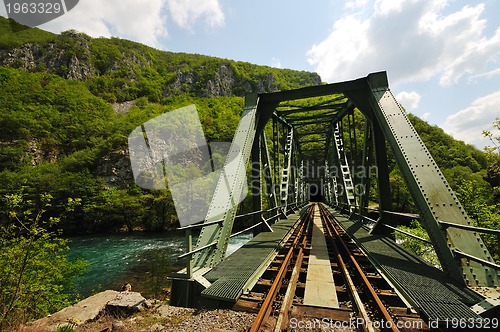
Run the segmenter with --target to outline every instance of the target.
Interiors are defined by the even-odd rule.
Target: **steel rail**
[[[382,302],[357,261],[338,231],[335,226],[336,223],[332,217],[320,203],[320,210],[325,218],[325,223],[327,219],[335,236],[341,243],[346,253],[362,281],[364,285],[368,291],[368,293],[377,306],[380,313],[386,321],[389,326],[390,326],[392,331],[399,331],[397,326],[388,312],[385,306]]]
[[[360,317],[365,323],[364,328],[370,332],[374,331],[373,327],[366,324],[370,321],[369,316],[365,309],[362,301],[354,283],[351,277],[348,269],[336,244],[334,240],[336,238],[332,232],[331,227],[324,227],[328,236],[338,264],[342,272],[343,278],[346,285],[349,291],[350,296],[354,304],[357,308],[358,314],[362,317]],[[333,226],[328,224],[324,218],[324,211],[320,209],[321,216],[326,226]]]
[[[301,220],[301,225],[289,249],[271,286],[251,327],[249,332],[255,332],[259,331],[267,318],[269,317],[271,308],[278,292],[282,285],[283,280],[290,264],[295,250],[300,239],[304,235],[313,212],[313,207],[310,207],[308,211]]]
[[[303,236],[303,239],[300,245],[299,245],[295,263],[292,272],[287,289],[283,298],[282,303],[277,321],[274,330],[276,332],[287,330],[285,325],[288,321],[288,312],[292,304],[303,260],[304,254],[304,248],[306,247],[308,238],[307,236]],[[306,231],[307,233],[308,226],[306,226]]]

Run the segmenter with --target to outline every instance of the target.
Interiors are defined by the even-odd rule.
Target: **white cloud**
[[[191,27],[196,21],[202,17],[205,17],[206,22],[210,27],[223,26],[224,24],[224,14],[220,5],[219,0],[166,0],[167,6],[173,20],[182,28],[191,29]]]
[[[113,36],[136,41],[161,49],[159,39],[168,35],[166,22],[173,22],[183,28],[191,30],[193,25],[203,18],[210,27],[220,26],[224,24],[224,15],[218,0],[86,0],[81,0],[75,8],[66,14],[39,27],[57,33],[65,30],[72,29],[86,33],[94,37],[108,37]],[[4,7],[0,5],[0,15],[7,16]]]
[[[273,57],[271,63],[271,67],[278,68],[282,68],[282,66],[281,62],[279,58]]]
[[[420,116],[420,117],[422,120],[427,121],[429,118],[431,114],[430,112],[427,112]]]
[[[41,28],[58,33],[65,30],[74,29],[88,34],[94,37],[102,36],[107,37],[113,36],[137,41],[155,47],[159,47],[159,43],[158,39],[167,35],[167,19],[164,13],[165,0],[108,0],[104,1],[96,0],[83,0],[71,11],[57,19],[41,26]]]
[[[428,80],[436,76],[443,87],[454,84],[465,75],[474,75],[487,70],[487,66],[495,63],[500,57],[500,27],[492,37],[485,36],[486,21],[480,17],[486,7],[482,4],[471,6],[465,6],[455,11],[451,10],[449,1],[445,0],[434,1],[418,0],[375,0],[357,12],[346,14],[335,22],[329,36],[322,42],[311,47],[307,54],[308,60],[324,80],[331,81],[347,80],[365,76],[372,71],[387,70],[390,80],[397,83]],[[368,9],[372,12],[368,17],[363,15]]]
[[[317,45],[312,46],[307,54],[309,63],[316,66],[316,70],[323,80],[330,81],[338,81],[352,79],[361,76],[366,76],[367,71],[361,68],[364,66],[360,63],[356,67],[354,59],[362,59],[368,57],[376,51],[372,49],[368,37],[368,31],[370,27],[369,21],[362,21],[355,15],[347,15],[335,22],[332,33],[328,36],[326,40]],[[381,68],[374,69],[367,72],[376,71]]]
[[[468,107],[452,115],[448,116],[443,128],[447,132],[451,134],[454,138],[459,139],[471,144],[481,147],[488,145],[488,140],[482,136],[482,131],[491,129],[494,121],[500,114],[500,89],[499,91],[477,99]]]
[[[375,14],[385,16],[383,15],[388,15],[392,13],[393,12],[397,13],[402,11],[405,0],[376,0],[374,6],[374,8]]]
[[[345,8],[348,9],[355,9],[362,8],[367,4],[368,0],[354,0],[352,1],[347,1],[345,4]]]
[[[496,69],[486,72],[475,75],[470,76],[469,79],[469,83],[476,83],[478,78],[479,79],[484,78],[489,79],[495,76],[500,75],[500,68],[496,68]]]
[[[395,97],[398,102],[407,110],[412,110],[418,108],[421,98],[420,94],[414,91],[410,92],[404,91],[399,93],[395,96]]]

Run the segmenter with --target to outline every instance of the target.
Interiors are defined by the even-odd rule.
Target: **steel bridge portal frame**
[[[294,207],[307,197],[306,188],[313,180],[304,175],[307,171],[303,157],[307,143],[324,141],[323,150],[312,153],[324,155],[324,167],[335,165],[344,171],[334,177],[326,171],[321,180],[324,184],[326,200],[352,214],[356,212],[361,216],[367,213],[368,193],[373,181],[368,177],[360,180],[366,190],[354,200],[346,190],[340,195],[334,188],[342,180],[346,186],[349,181],[349,162],[339,135],[343,128],[342,120],[347,118],[349,128],[354,120],[353,109],[359,110],[365,117],[364,147],[361,162],[363,167],[376,166],[379,172],[376,180],[380,212],[380,217],[372,232],[387,232],[385,225],[392,225],[389,177],[386,146],[390,148],[420,214],[420,221],[428,233],[444,272],[450,277],[463,284],[470,286],[495,286],[499,284],[498,269],[478,233],[463,228],[471,227],[472,223],[424,144],[408,119],[405,113],[390,91],[386,73],[378,72],[356,80],[278,92],[247,96],[243,113],[202,229],[194,250],[184,256],[190,256],[189,268],[198,269],[214,267],[224,259],[242,191],[247,186],[245,174],[250,161],[260,164],[259,170],[252,169],[252,181],[260,184],[260,191],[253,191],[253,208],[257,220],[272,231],[267,222],[275,219],[264,219],[262,212],[262,192],[266,193],[271,209],[285,216],[290,205]],[[272,168],[264,128],[272,120],[274,133],[281,126],[287,133],[285,146],[277,153],[275,148]],[[297,100],[337,95],[334,100],[311,106],[298,107],[291,104],[283,108],[285,102],[290,103]],[[328,130],[320,129],[298,134],[296,128],[320,127],[328,124]],[[325,116],[303,116],[304,112],[311,110],[325,110]],[[277,175],[277,163],[282,163],[281,173]],[[348,139],[351,144],[356,139],[355,134]],[[302,116],[291,117],[296,112],[301,112]]]

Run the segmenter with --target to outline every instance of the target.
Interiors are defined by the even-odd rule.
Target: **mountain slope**
[[[314,73],[273,68],[205,56],[161,51],[130,41],[114,38],[94,38],[71,30],[57,35],[33,28],[13,34],[8,20],[0,17],[0,157],[0,196],[22,191],[32,199],[45,192],[52,193],[55,202],[48,215],[61,216],[64,230],[79,233],[128,228],[162,229],[177,219],[169,192],[145,192],[134,186],[127,153],[127,136],[136,127],[161,113],[195,103],[208,141],[230,141],[238,123],[243,104],[243,95],[252,92],[269,92],[321,84],[319,76]],[[484,154],[471,146],[454,140],[440,129],[432,127],[416,117],[409,117],[453,186],[460,186],[463,182],[458,180],[473,175],[478,184],[487,167]],[[403,193],[394,199],[398,208],[403,208],[407,202],[407,193]],[[69,198],[80,203],[70,214],[64,208]],[[0,199],[0,223],[5,223],[7,210]]]
[[[205,56],[160,51],[141,44],[116,38],[92,38],[84,34],[72,30],[55,35],[36,29],[25,30],[21,34],[12,32],[8,20],[0,17],[0,65],[24,69],[31,72],[44,71],[69,79],[84,81],[93,93],[111,102],[132,100],[146,96],[150,101],[159,102],[168,97],[187,93],[198,97],[233,96],[241,96],[253,92],[269,92],[311,85],[322,84],[318,74],[284,69],[279,69]],[[29,39],[29,30],[33,35],[33,39]]]

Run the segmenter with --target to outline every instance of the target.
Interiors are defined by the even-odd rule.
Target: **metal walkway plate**
[[[272,225],[273,232],[264,232],[260,233],[239,249],[229,256],[204,276],[212,285],[201,292],[202,296],[224,301],[235,302],[244,291],[248,291],[262,274],[276,255],[284,240],[290,234],[293,227],[299,219],[301,215],[297,214],[289,215],[287,219],[281,220]]]
[[[326,240],[319,210],[316,204],[314,214],[311,244],[306,280],[303,304],[306,305],[330,308],[339,308],[339,304],[338,300],[330,262]]]
[[[472,311],[469,306],[482,300],[480,296],[464,286],[456,284],[440,270],[428,264],[415,255],[407,251],[389,238],[381,235],[371,235],[367,227],[349,220],[344,216],[333,210],[328,210],[340,221],[347,233],[367,252],[370,259],[376,263],[382,272],[407,299],[431,321],[444,321],[454,319],[464,320],[469,319],[480,319],[480,316]]]

